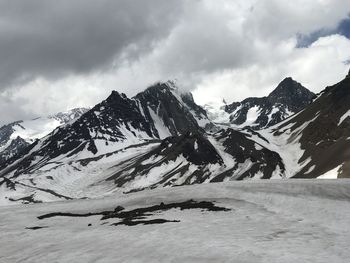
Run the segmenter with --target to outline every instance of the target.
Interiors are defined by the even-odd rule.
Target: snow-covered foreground
[[[348,262],[350,255],[348,247],[350,240],[350,180],[271,180],[267,181],[232,182],[196,185],[144,191],[131,194],[111,196],[102,199],[84,200],[4,207],[0,207],[0,262],[226,262]],[[111,226],[120,220],[116,218],[101,220],[101,215],[82,217],[53,217],[40,220],[36,217],[53,212],[88,213],[92,212],[111,211],[118,206],[123,206],[127,211],[137,208],[185,201],[191,199],[198,201],[212,201],[215,205],[231,209],[230,211],[209,211],[198,209],[183,210],[177,209],[155,212],[146,219],[160,218],[180,221],[157,224],[129,226],[125,225]],[[46,227],[37,230],[27,229],[32,227]]]

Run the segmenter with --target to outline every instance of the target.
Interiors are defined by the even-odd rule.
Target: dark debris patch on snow
[[[42,201],[38,200],[35,199],[34,194],[20,198],[17,199],[13,198],[9,198],[10,201],[16,202],[20,201],[24,203],[24,204],[35,203],[42,203]]]
[[[117,223],[111,224],[115,226],[122,225],[132,226],[141,224],[145,225],[152,224],[161,224],[171,222],[181,222],[178,220],[169,220],[160,218],[147,220],[147,217],[151,216],[158,212],[165,211],[172,209],[188,210],[189,209],[201,209],[201,211],[231,211],[231,209],[223,207],[217,206],[212,202],[208,201],[195,201],[191,199],[187,201],[174,203],[165,204],[162,202],[158,205],[133,209],[134,210],[124,211],[124,207],[118,206],[112,211],[105,211],[93,213],[77,214],[79,213],[68,213],[56,212],[38,216],[39,221],[40,220],[59,216],[64,217],[86,217],[100,215],[102,216],[101,220],[105,220],[115,218],[121,219],[121,221]]]
[[[36,226],[32,227],[27,227],[24,229],[33,230],[40,230],[38,229],[48,228],[48,226]]]
[[[152,219],[150,220],[124,220],[120,222],[112,224],[113,226],[124,225],[129,226],[133,226],[141,224],[144,225],[157,224],[161,224],[171,222],[180,222],[180,220],[175,220],[157,219]]]

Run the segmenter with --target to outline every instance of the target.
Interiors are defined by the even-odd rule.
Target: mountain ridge
[[[70,198],[93,198],[116,192],[131,192],[140,190],[200,183],[221,182],[231,180],[293,178],[316,178],[330,173],[336,177],[347,177],[349,155],[348,150],[350,104],[348,91],[350,86],[350,80],[347,78],[334,86],[328,87],[309,103],[309,97],[303,95],[302,85],[287,77],[272,94],[273,99],[283,102],[290,92],[300,91],[303,98],[307,98],[307,104],[302,101],[294,102],[297,107],[305,106],[296,114],[270,127],[259,130],[249,126],[238,128],[212,123],[203,109],[195,103],[191,94],[179,92],[173,82],[157,83],[131,98],[115,90],[105,99],[75,121],[58,128],[44,138],[37,141],[25,149],[22,155],[14,157],[4,165],[0,166],[0,194],[13,202],[24,202],[51,201]],[[327,153],[338,151],[338,157],[326,165]],[[319,143],[321,137],[328,141]],[[306,90],[306,95],[314,96]],[[208,129],[212,124],[216,129]]]
[[[126,147],[130,145],[156,139],[163,139],[169,136],[175,135],[176,136],[189,130],[201,130],[196,120],[188,108],[183,105],[183,103],[177,95],[173,93],[173,89],[166,83],[161,84],[156,84],[141,93],[130,99],[125,94],[114,91],[103,101],[81,116],[77,121],[58,128],[38,142],[37,148],[36,152],[28,153],[25,159],[27,163],[23,171],[34,165],[33,168],[37,169],[35,164],[30,164],[33,162],[42,165],[46,163],[50,160],[60,156],[67,159],[92,157],[98,153],[99,155]],[[34,161],[38,158],[42,159],[41,162]]]
[[[256,130],[260,130],[274,125],[278,123],[299,111],[312,102],[315,97],[315,94],[304,87],[299,83],[290,77],[287,77],[279,83],[275,89],[266,96],[262,97],[250,97],[245,99],[240,102],[234,102],[230,104],[225,104],[221,106],[221,110],[219,109],[214,110],[210,105],[204,106],[208,110],[208,114],[214,117],[213,122],[230,124],[233,128],[250,128]]]

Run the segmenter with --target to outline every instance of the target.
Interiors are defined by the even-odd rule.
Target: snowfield
[[[125,195],[118,194],[100,199],[92,199],[25,205],[6,206],[0,207],[0,262],[162,262],[331,262],[348,262],[350,255],[348,247],[350,240],[350,180],[277,180],[216,183],[150,190]],[[118,206],[124,207],[125,211],[152,206],[186,201],[191,199],[198,201],[209,201],[230,211],[211,211],[203,209],[195,209],[181,210],[177,208],[168,210],[161,210],[148,214],[143,220],[161,219],[178,221],[159,224],[117,225],[111,225],[121,221],[117,218],[110,218],[103,220],[101,215],[93,215],[81,217],[55,216],[39,220],[37,217],[50,213],[59,212],[82,214],[112,211]]]

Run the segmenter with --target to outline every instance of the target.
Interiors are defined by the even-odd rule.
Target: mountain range
[[[249,98],[243,101],[225,105],[217,113],[209,105],[202,107],[196,104],[191,94],[181,92],[174,82],[157,83],[131,98],[114,90],[108,98],[90,109],[75,110],[76,115],[71,118],[63,118],[51,132],[43,128],[36,131],[43,136],[19,136],[17,127],[22,127],[24,131],[29,130],[22,122],[3,126],[0,130],[0,139],[3,158],[0,164],[0,202],[5,204],[20,202],[41,202],[65,199],[98,197],[117,192],[125,193],[160,187],[169,187],[192,184],[250,179],[309,178],[333,178],[350,177],[350,153],[349,149],[350,137],[350,79],[349,74],[344,80],[316,95],[291,78],[284,79],[268,96],[261,98]],[[13,150],[14,154],[8,154],[6,149],[13,144]]]

